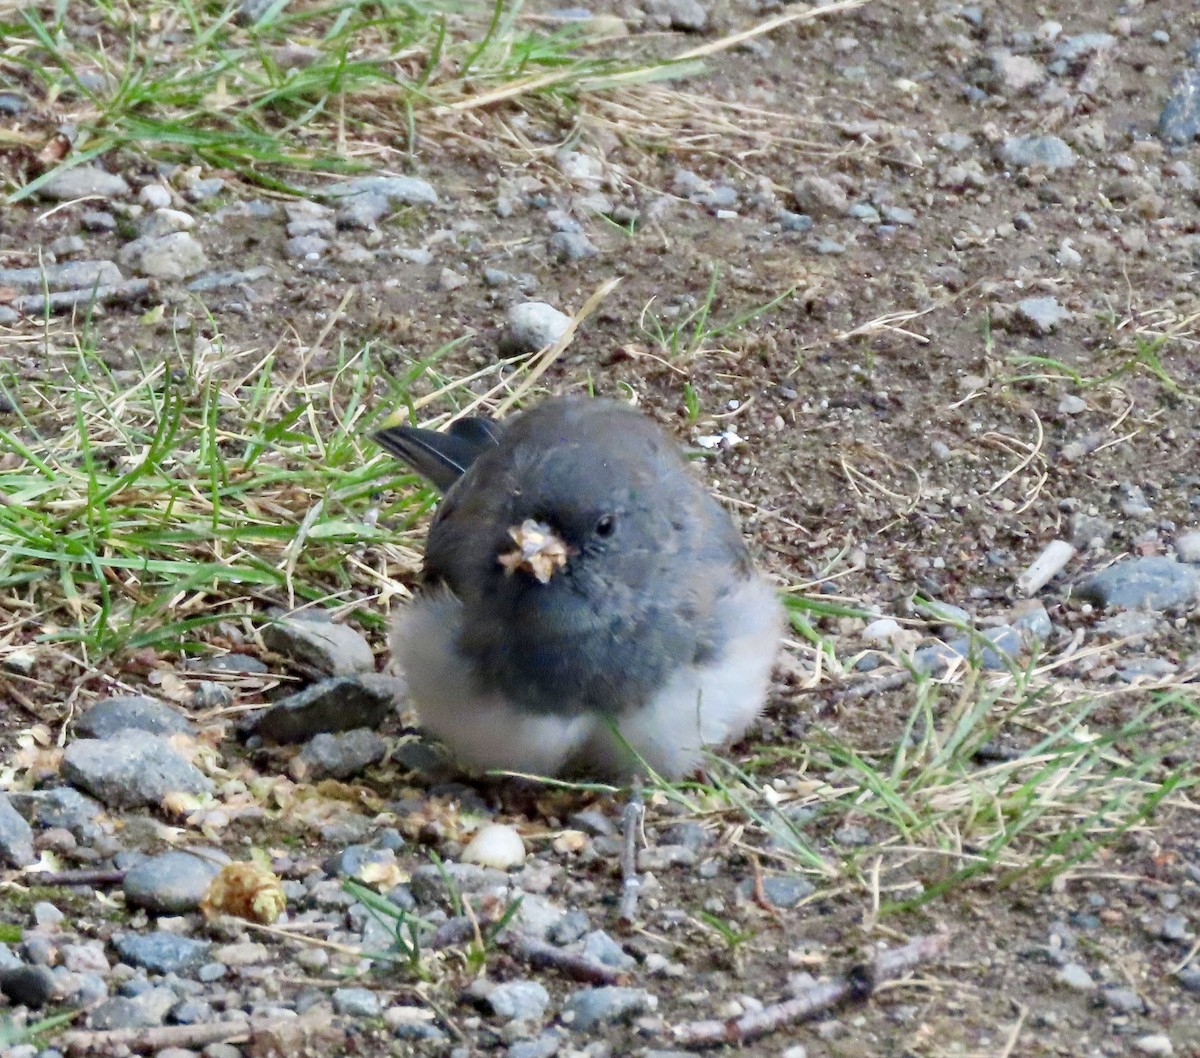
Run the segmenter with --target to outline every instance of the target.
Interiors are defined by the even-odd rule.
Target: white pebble
[[[1154,1055],[1173,1055],[1173,1046],[1169,1038],[1163,1034],[1144,1035],[1134,1040],[1132,1044],[1133,1049],[1143,1054]]]
[[[1049,543],[1027,569],[1017,580],[1017,590],[1027,598],[1035,594],[1060,572],[1076,553],[1076,549],[1068,541],[1054,540]]]
[[[170,191],[161,184],[152,183],[142,187],[138,194],[138,200],[144,204],[153,208],[161,208],[169,206],[172,200]]]
[[[464,849],[460,862],[503,870],[522,865],[525,861],[526,855],[524,844],[519,834],[513,827],[501,824],[488,824],[479,830]]]

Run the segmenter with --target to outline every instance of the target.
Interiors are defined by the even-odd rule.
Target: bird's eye
[[[611,536],[615,528],[616,520],[614,516],[610,514],[605,514],[599,518],[594,528],[595,535],[601,538],[606,538]]]

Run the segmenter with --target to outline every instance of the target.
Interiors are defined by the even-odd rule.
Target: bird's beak
[[[519,570],[529,573],[543,584],[548,583],[555,572],[565,566],[570,553],[568,546],[549,526],[531,519],[527,519],[519,525],[508,528],[508,532],[517,546],[515,550],[505,552],[498,555],[498,562],[510,575]]]

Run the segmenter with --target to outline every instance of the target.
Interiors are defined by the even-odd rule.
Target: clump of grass
[[[893,733],[893,744],[867,748],[816,730],[799,746],[766,747],[745,767],[713,758],[708,784],[670,792],[698,814],[725,820],[741,848],[757,858],[814,874],[828,885],[865,889],[875,914],[890,914],[929,904],[962,887],[1042,885],[1064,874],[1084,873],[1102,851],[1120,843],[1132,830],[1152,826],[1158,812],[1192,802],[1187,797],[1197,780],[1172,763],[1194,741],[1200,710],[1191,696],[1169,687],[1141,695],[1079,691],[1051,680],[1049,666],[1032,663],[987,678],[974,663],[962,666],[954,680],[939,681],[919,675],[912,684],[910,712]],[[871,840],[862,847],[842,847],[833,834],[848,822],[866,827]]]
[[[210,623],[263,609],[265,599],[290,604],[318,600],[354,610],[368,625],[381,619],[371,601],[399,590],[384,571],[416,566],[417,553],[391,531],[375,526],[376,516],[390,525],[411,524],[430,501],[429,493],[408,488],[370,515],[385,487],[399,479],[416,482],[369,442],[369,428],[391,405],[405,402],[411,378],[400,377],[382,394],[373,348],[341,352],[329,377],[280,387],[274,354],[227,355],[213,342],[126,370],[112,370],[86,341],[50,354],[60,371],[34,382],[11,374],[0,384],[17,411],[0,430],[0,451],[7,471],[0,477],[0,590],[9,600],[18,642],[35,637],[79,642],[94,656],[136,647],[193,642]]]

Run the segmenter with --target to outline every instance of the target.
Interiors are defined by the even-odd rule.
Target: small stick
[[[619,908],[619,919],[626,924],[635,921],[642,882],[637,870],[637,837],[644,814],[644,807],[640,777],[634,777],[630,797],[622,814],[622,825],[623,845],[621,858],[622,892]]]
[[[255,1023],[241,1020],[222,1022],[107,1030],[74,1030],[66,1032],[55,1040],[56,1046],[70,1054],[95,1056],[122,1053],[150,1053],[169,1048],[200,1049],[214,1043],[247,1039],[252,1031],[285,1022],[277,1021]]]
[[[124,869],[79,869],[54,872],[30,872],[23,877],[31,885],[50,887],[65,886],[109,886],[122,884],[126,873]]]
[[[695,1021],[678,1026],[673,1030],[674,1041],[684,1046],[716,1046],[749,1042],[789,1025],[814,1018],[849,1003],[864,1001],[884,982],[898,978],[919,964],[938,956],[948,944],[948,934],[917,937],[902,947],[880,953],[873,963],[853,967],[843,978],[815,984],[790,1000],[770,1005],[736,1019]]]
[[[583,955],[566,951],[553,945],[519,933],[505,933],[498,942],[514,956],[534,966],[552,969],[575,981],[599,985],[612,985],[625,983],[629,980],[628,974]]]

